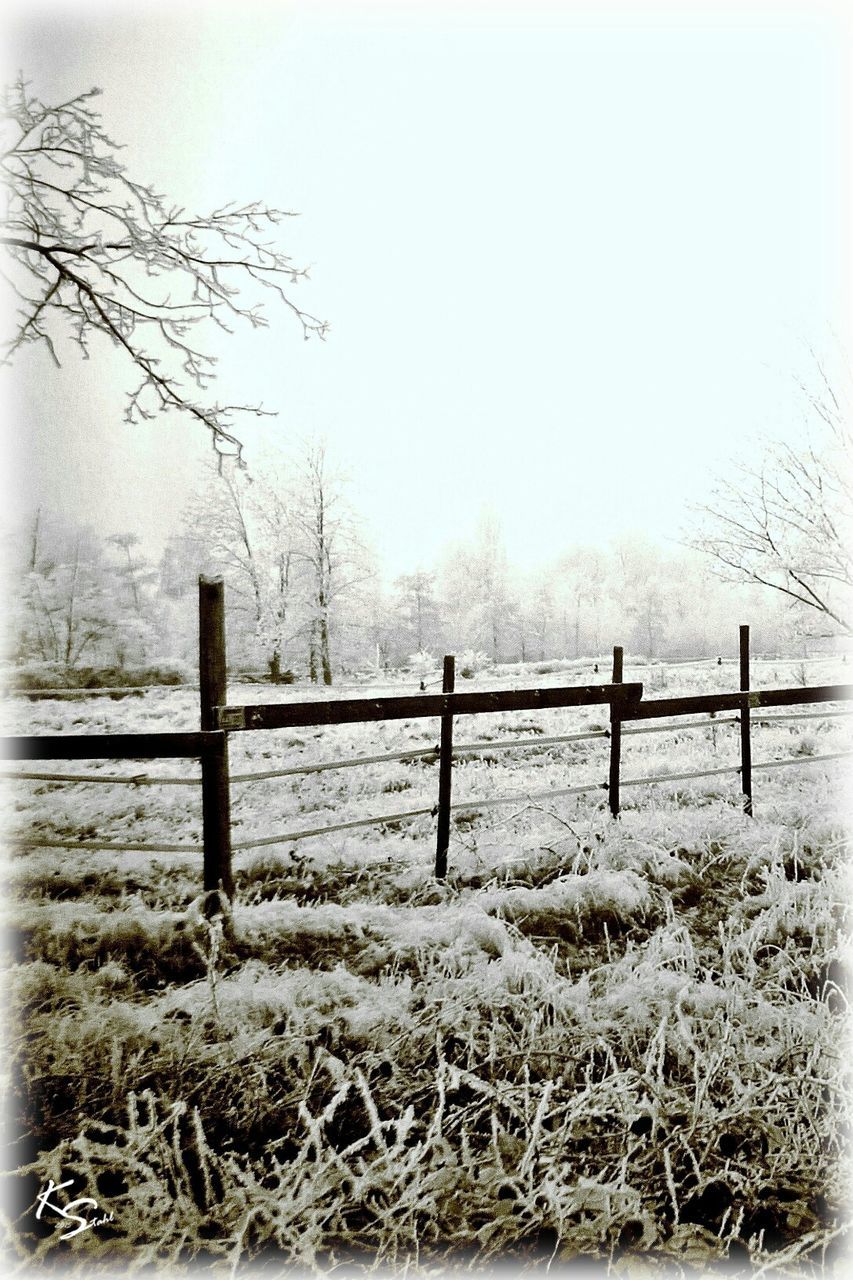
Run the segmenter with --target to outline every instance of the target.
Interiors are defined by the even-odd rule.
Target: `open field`
[[[445,1269],[545,1271],[605,1264],[627,1274],[700,1273],[719,1263],[743,1274],[827,1275],[839,1261],[847,1212],[850,1057],[847,1047],[848,844],[843,762],[807,763],[849,746],[849,719],[784,720],[754,731],[756,762],[798,755],[805,765],[756,774],[754,820],[741,813],[737,775],[625,789],[620,820],[606,814],[604,793],[551,801],[526,797],[606,778],[605,741],[501,750],[501,739],[546,737],[604,727],[601,708],[459,718],[455,741],[489,743],[454,765],[454,799],[473,806],[454,815],[447,882],[433,880],[433,820],[424,818],[236,853],[234,909],[199,897],[201,855],[9,849],[4,934],[11,1050],[7,1140],[16,1167],[12,1213],[22,1269],[67,1262],[180,1272],[198,1265],[221,1270],[432,1273]],[[44,839],[200,845],[200,797],[193,787],[8,781],[7,831]],[[434,805],[436,766],[423,758],[234,784],[234,844],[279,832]],[[438,740],[435,720],[235,735],[230,758],[233,774],[428,747]],[[170,689],[127,700],[5,701],[6,731],[43,733],[197,728],[197,693]],[[737,726],[721,724],[625,739],[624,778],[738,765]],[[650,696],[736,688],[733,664],[638,668],[626,661],[625,680],[642,679]],[[35,1197],[53,1179],[112,1219],[62,1241],[63,1221],[49,1211],[35,1219]],[[541,673],[532,666],[459,683],[470,688],[587,682],[591,664]],[[800,683],[797,663],[753,663],[754,688]],[[805,664],[805,683],[844,681],[847,667],[831,659]],[[56,771],[130,776],[133,764],[67,763]],[[140,765],[146,776],[192,776],[195,766],[166,761]],[[518,801],[474,815],[475,801],[506,794]],[[258,693],[258,700],[306,697],[300,688]],[[253,701],[252,687],[233,687],[231,701]]]
[[[232,838],[235,849],[275,835],[414,810],[426,810],[426,815],[405,825],[409,838],[431,838],[437,783],[435,756],[240,782],[241,775],[307,767],[407,751],[427,751],[438,744],[438,721],[434,718],[239,734],[231,736]],[[201,848],[201,798],[197,786],[149,786],[156,777],[199,780],[198,764],[165,760],[145,763],[61,762],[54,772],[140,779],[136,786],[26,782],[14,791],[8,832],[46,841],[122,842]],[[607,781],[608,746],[605,740],[505,749],[503,743],[607,729],[606,706],[524,713],[456,717],[453,804],[518,797],[520,810],[528,807],[527,797]],[[38,734],[177,731],[198,729],[198,693],[191,689],[163,688],[136,699],[84,698],[75,701],[10,699],[1,705],[5,732]],[[672,734],[624,728],[622,778],[734,768],[740,763],[736,725],[706,722],[705,728],[695,729],[683,720]],[[824,720],[776,720],[754,731],[754,761],[831,754],[848,746],[850,717],[830,717]],[[649,697],[728,691],[738,687],[735,662],[650,666],[627,663],[624,680],[641,680]],[[550,663],[507,666],[458,683],[459,691],[590,683],[606,679],[605,663]],[[848,668],[839,658],[807,662],[753,661],[753,684],[756,688],[844,682]],[[306,686],[231,685],[230,702],[303,701]],[[417,680],[360,688],[361,694],[417,691]],[[738,793],[736,775],[718,777],[711,792],[728,796]],[[316,694],[322,699],[353,695],[346,686]],[[622,803],[633,804],[638,793],[627,787]],[[478,752],[461,752],[465,743],[483,743]],[[768,774],[755,782],[759,797]],[[456,815],[457,829],[465,823],[465,811]]]

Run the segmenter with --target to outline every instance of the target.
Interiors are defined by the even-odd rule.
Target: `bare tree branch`
[[[7,195],[2,238],[8,268],[3,274],[17,302],[15,331],[2,345],[2,363],[9,363],[24,345],[43,343],[57,365],[59,339],[70,337],[86,359],[92,334],[103,334],[127,356],[140,378],[128,396],[125,419],[134,425],[152,417],[155,411],[178,410],[208,428],[216,453],[240,456],[242,445],[233,428],[236,414],[264,415],[261,405],[211,403],[195,394],[208,392],[216,359],[205,351],[205,335],[212,326],[230,333],[234,322],[260,328],[269,325],[258,294],[262,289],[296,318],[305,338],[326,336],[327,324],[298,306],[289,290],[309,274],[266,238],[291,214],[256,202],[229,205],[202,216],[168,204],[164,196],[128,177],[91,101],[101,91],[93,89],[52,107],[31,96],[21,75],[4,93],[4,139],[0,164]]]
[[[709,503],[695,508],[698,528],[687,544],[711,557],[720,576],[729,581],[750,582],[773,589],[830,620],[844,633],[853,634],[853,557],[850,552],[853,511],[850,482],[853,443],[842,400],[830,384],[822,364],[815,358],[819,376],[817,392],[798,381],[810,412],[818,418],[823,442],[820,449],[806,442],[799,450],[786,441],[768,444],[758,466],[737,466],[734,478],[718,481]]]

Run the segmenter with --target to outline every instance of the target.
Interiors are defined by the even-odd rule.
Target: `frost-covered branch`
[[[259,328],[269,325],[261,303],[261,291],[296,317],[305,338],[325,335],[327,325],[294,302],[291,288],[308,275],[268,238],[290,214],[257,202],[229,205],[201,216],[172,205],[151,187],[134,182],[116,157],[117,146],[106,133],[92,103],[100,91],[94,88],[58,105],[46,105],[31,95],[22,76],[4,93],[4,130],[0,164],[7,195],[1,235],[6,261],[5,279],[17,304],[14,331],[2,345],[5,364],[25,345],[42,343],[58,365],[61,339],[70,337],[87,359],[92,334],[105,335],[133,364],[139,378],[128,397],[125,419],[134,425],[166,409],[184,412],[208,429],[217,452],[240,455],[241,444],[234,432],[235,415],[266,413],[261,405],[215,403],[205,397],[214,376],[215,357],[204,349],[211,326],[231,333],[233,322]]]
[[[847,634],[853,634],[853,562],[851,536],[853,514],[849,478],[853,470],[853,441],[840,403],[820,368],[821,391],[806,392],[809,410],[819,418],[822,440],[820,449],[806,442],[799,449],[784,441],[767,445],[758,464],[737,467],[731,479],[719,480],[708,503],[696,508],[697,526],[689,545],[713,558],[719,575],[731,581],[746,581],[771,588],[824,616]]]

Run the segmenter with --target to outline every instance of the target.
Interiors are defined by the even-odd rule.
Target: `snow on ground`
[[[610,819],[604,793],[529,801],[523,797],[606,775],[607,740],[546,746],[541,739],[606,722],[598,708],[460,718],[455,739],[491,745],[454,765],[454,799],[520,795],[511,805],[455,814],[446,882],[433,878],[434,821],[431,816],[237,853],[235,903],[220,917],[203,910],[197,787],[10,782],[9,829],[47,838],[181,843],[195,852],[171,854],[11,848],[3,935],[14,1072],[8,1151],[21,1189],[20,1248],[71,1254],[55,1225],[35,1222],[33,1204],[40,1187],[70,1179],[114,1216],[109,1235],[86,1231],[73,1247],[79,1268],[94,1275],[98,1249],[156,1269],[192,1255],[239,1274],[254,1260],[323,1273],[377,1259],[401,1274],[432,1276],[456,1256],[480,1270],[502,1260],[514,1273],[592,1260],[653,1275],[740,1260],[742,1276],[781,1260],[794,1278],[816,1280],[811,1264],[844,1230],[846,1137],[850,1113],[845,916],[848,892],[839,762],[808,761],[849,744],[849,719],[777,721],[755,731],[755,759],[797,757],[804,764],[755,775],[755,818],[743,814],[736,774],[625,790],[621,821]],[[235,839],[435,803],[435,764],[393,762],[234,785]],[[233,773],[433,745],[436,721],[418,721],[232,735]],[[40,733],[196,728],[198,695],[184,688],[121,701],[5,701],[8,728]],[[737,763],[738,726],[719,724],[625,738],[625,775],[697,770]],[[734,687],[733,668],[697,664],[652,670],[652,695]],[[72,762],[4,769],[188,777],[195,765],[167,762]],[[534,670],[484,675],[462,687],[500,687],[568,678]],[[305,690],[234,686],[232,700],[304,698]],[[795,665],[771,664],[753,684],[798,684]],[[840,682],[844,669],[813,663],[809,683]],[[537,740],[532,748],[499,750],[495,744],[516,735]],[[574,683],[589,683],[596,673],[572,667]]]
[[[236,848],[277,836],[387,815],[378,844],[406,847],[410,856],[432,838],[438,777],[435,755],[240,782],[241,774],[300,768],[438,746],[439,726],[435,716],[408,720],[231,734],[230,742],[232,838]],[[607,729],[607,707],[459,716],[454,723],[453,805],[456,841],[476,845],[486,832],[508,839],[542,809],[564,816],[604,805],[609,749],[608,739],[541,745],[536,740]],[[196,761],[10,763],[5,770],[141,779],[127,786],[97,782],[7,781],[7,836],[38,840],[102,841],[201,848],[201,803],[198,785],[148,785],[145,779],[201,780]],[[72,701],[8,698],[3,705],[6,732],[40,734],[174,731],[198,728],[197,691],[164,687],[127,699],[82,698]],[[685,721],[660,734],[623,730],[623,806],[636,805],[641,788],[629,785],[632,779],[739,767],[739,727],[722,714],[693,728]],[[794,757],[801,760],[850,750],[850,717],[774,719],[779,715],[819,714],[822,708],[797,707],[754,717],[753,756],[755,764]],[[698,663],[626,667],[625,680],[642,679],[646,698],[736,689],[735,664]],[[570,664],[532,664],[490,671],[456,684],[463,689],[545,687],[606,681],[588,662],[557,670],[540,669]],[[840,657],[808,661],[755,661],[752,686],[766,688],[844,682],[847,668]],[[352,689],[310,690],[298,686],[231,685],[229,703],[289,702],[354,695]],[[737,796],[739,775],[731,773],[678,784],[698,796]],[[345,844],[359,850],[377,846],[377,828],[364,827],[346,835]],[[550,798],[552,792],[589,785],[597,788],[579,797]],[[771,773],[755,769],[754,791],[758,805]],[[784,768],[785,785],[795,786],[795,767]],[[425,815],[400,821],[393,816],[426,809]],[[475,812],[478,802],[499,801],[501,805]],[[366,698],[388,690],[378,686],[361,690]],[[519,738],[529,745],[507,748],[500,744]],[[466,743],[484,744],[475,752],[460,751]],[[306,842],[313,847],[330,839],[319,835]]]

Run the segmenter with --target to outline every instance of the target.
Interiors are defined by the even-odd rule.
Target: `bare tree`
[[[450,629],[457,646],[483,647],[495,663],[504,651],[507,637],[516,631],[518,603],[511,588],[509,568],[500,521],[494,513],[484,508],[479,519],[474,540],[470,543],[460,543],[451,548],[442,567],[442,595]]]
[[[526,604],[517,611],[517,631],[521,661],[527,660],[527,636],[529,631],[536,646],[536,654],[541,662],[548,655],[555,609],[553,583],[547,573],[541,572],[527,584]]]
[[[395,583],[397,594],[397,607],[410,642],[419,653],[435,642],[438,626],[438,612],[435,596],[435,574],[419,569],[414,573],[398,577]]]
[[[819,365],[820,389],[814,393],[802,385],[811,412],[821,420],[821,444],[804,443],[800,448],[783,441],[767,443],[758,465],[738,465],[732,478],[719,481],[708,504],[696,509],[702,523],[688,544],[712,557],[719,575],[729,581],[752,582],[772,589],[821,616],[824,622],[847,634],[853,634],[853,564],[850,539],[853,508],[853,442],[843,406]]]
[[[575,659],[581,655],[582,634],[586,636],[584,643],[590,644],[596,653],[600,650],[600,625],[599,608],[608,571],[606,560],[602,552],[593,547],[577,546],[560,557],[555,566],[554,577],[560,600],[564,651],[569,652],[568,619],[568,609],[571,605],[572,639],[571,648]],[[584,625],[587,612],[591,613],[592,631]]]
[[[292,526],[287,498],[276,485],[267,485],[264,499],[258,505],[258,521],[265,544],[269,549],[270,565],[266,630],[266,641],[271,653],[268,662],[270,679],[275,683],[293,676],[282,671],[282,662],[285,647],[293,636],[288,635],[293,604],[295,551]]]
[[[632,625],[636,641],[650,662],[656,660],[666,639],[666,628],[671,616],[671,598],[673,586],[677,581],[677,570],[651,541],[636,537],[623,537],[613,543],[614,575],[624,619]]]
[[[18,603],[17,640],[18,657],[24,660],[35,658],[73,670],[86,657],[103,655],[104,645],[112,645],[119,622],[115,601],[112,597],[99,545],[89,530],[78,526],[53,528],[47,537],[43,513],[38,511],[29,529],[21,584],[15,595]]]
[[[325,685],[332,685],[330,634],[330,612],[334,592],[337,586],[338,546],[340,539],[340,526],[336,509],[340,501],[340,490],[327,465],[326,448],[323,443],[313,443],[307,450],[302,467],[303,487],[294,518],[301,534],[302,557],[309,567],[312,586],[312,596],[308,628],[309,632],[308,656],[310,680],[316,682],[320,674]]]
[[[354,626],[355,587],[372,578],[366,551],[358,537],[357,518],[346,497],[343,480],[329,460],[323,443],[302,443],[287,453],[267,452],[262,461],[263,477],[256,477],[228,462],[218,472],[211,466],[206,485],[200,486],[185,512],[179,573],[169,564],[167,574],[177,593],[187,593],[197,572],[220,573],[226,578],[229,615],[244,657],[262,655],[272,681],[287,677],[282,664],[291,659],[296,645],[307,644],[310,679],[332,683],[332,637],[344,624],[341,607],[345,599],[351,611],[345,624]]]
[[[107,563],[109,587],[113,595],[113,607],[117,621],[114,638],[117,665],[124,667],[131,655],[140,662],[145,662],[149,655],[149,650],[156,637],[154,596],[159,574],[141,553],[139,536],[128,531],[111,535],[106,538],[106,547],[116,552],[117,560]]]
[[[247,474],[228,465],[219,469],[211,468],[201,485],[193,495],[183,516],[185,552],[184,560],[194,562],[190,581],[199,572],[224,573],[227,577],[231,606],[248,616],[253,631],[260,627],[263,611],[263,584],[253,527],[249,481]]]
[[[57,105],[47,105],[30,95],[27,82],[21,76],[4,93],[5,119],[2,166],[7,195],[2,239],[7,259],[6,281],[18,305],[13,334],[3,345],[6,364],[25,345],[42,343],[59,366],[59,340],[69,336],[87,359],[93,335],[104,335],[130,360],[138,380],[128,397],[125,419],[134,425],[165,409],[182,412],[209,429],[216,452],[241,455],[241,443],[233,431],[235,414],[265,414],[261,405],[218,403],[207,398],[216,358],[204,349],[212,327],[228,332],[235,319],[256,328],[268,325],[259,299],[265,292],[295,315],[305,336],[324,335],[327,325],[295,304],[290,287],[308,274],[266,238],[289,214],[257,202],[227,206],[203,215],[187,212],[126,173],[91,101],[100,91],[94,88]]]
[[[195,493],[184,514],[184,563],[193,562],[193,572],[223,573],[228,585],[228,606],[232,621],[252,653],[261,652],[273,682],[283,677],[282,664],[286,648],[301,628],[292,618],[295,593],[293,570],[295,555],[289,508],[291,499],[285,481],[273,464],[266,468],[265,479],[254,479],[244,470],[228,462],[218,471],[212,467],[206,483]]]

